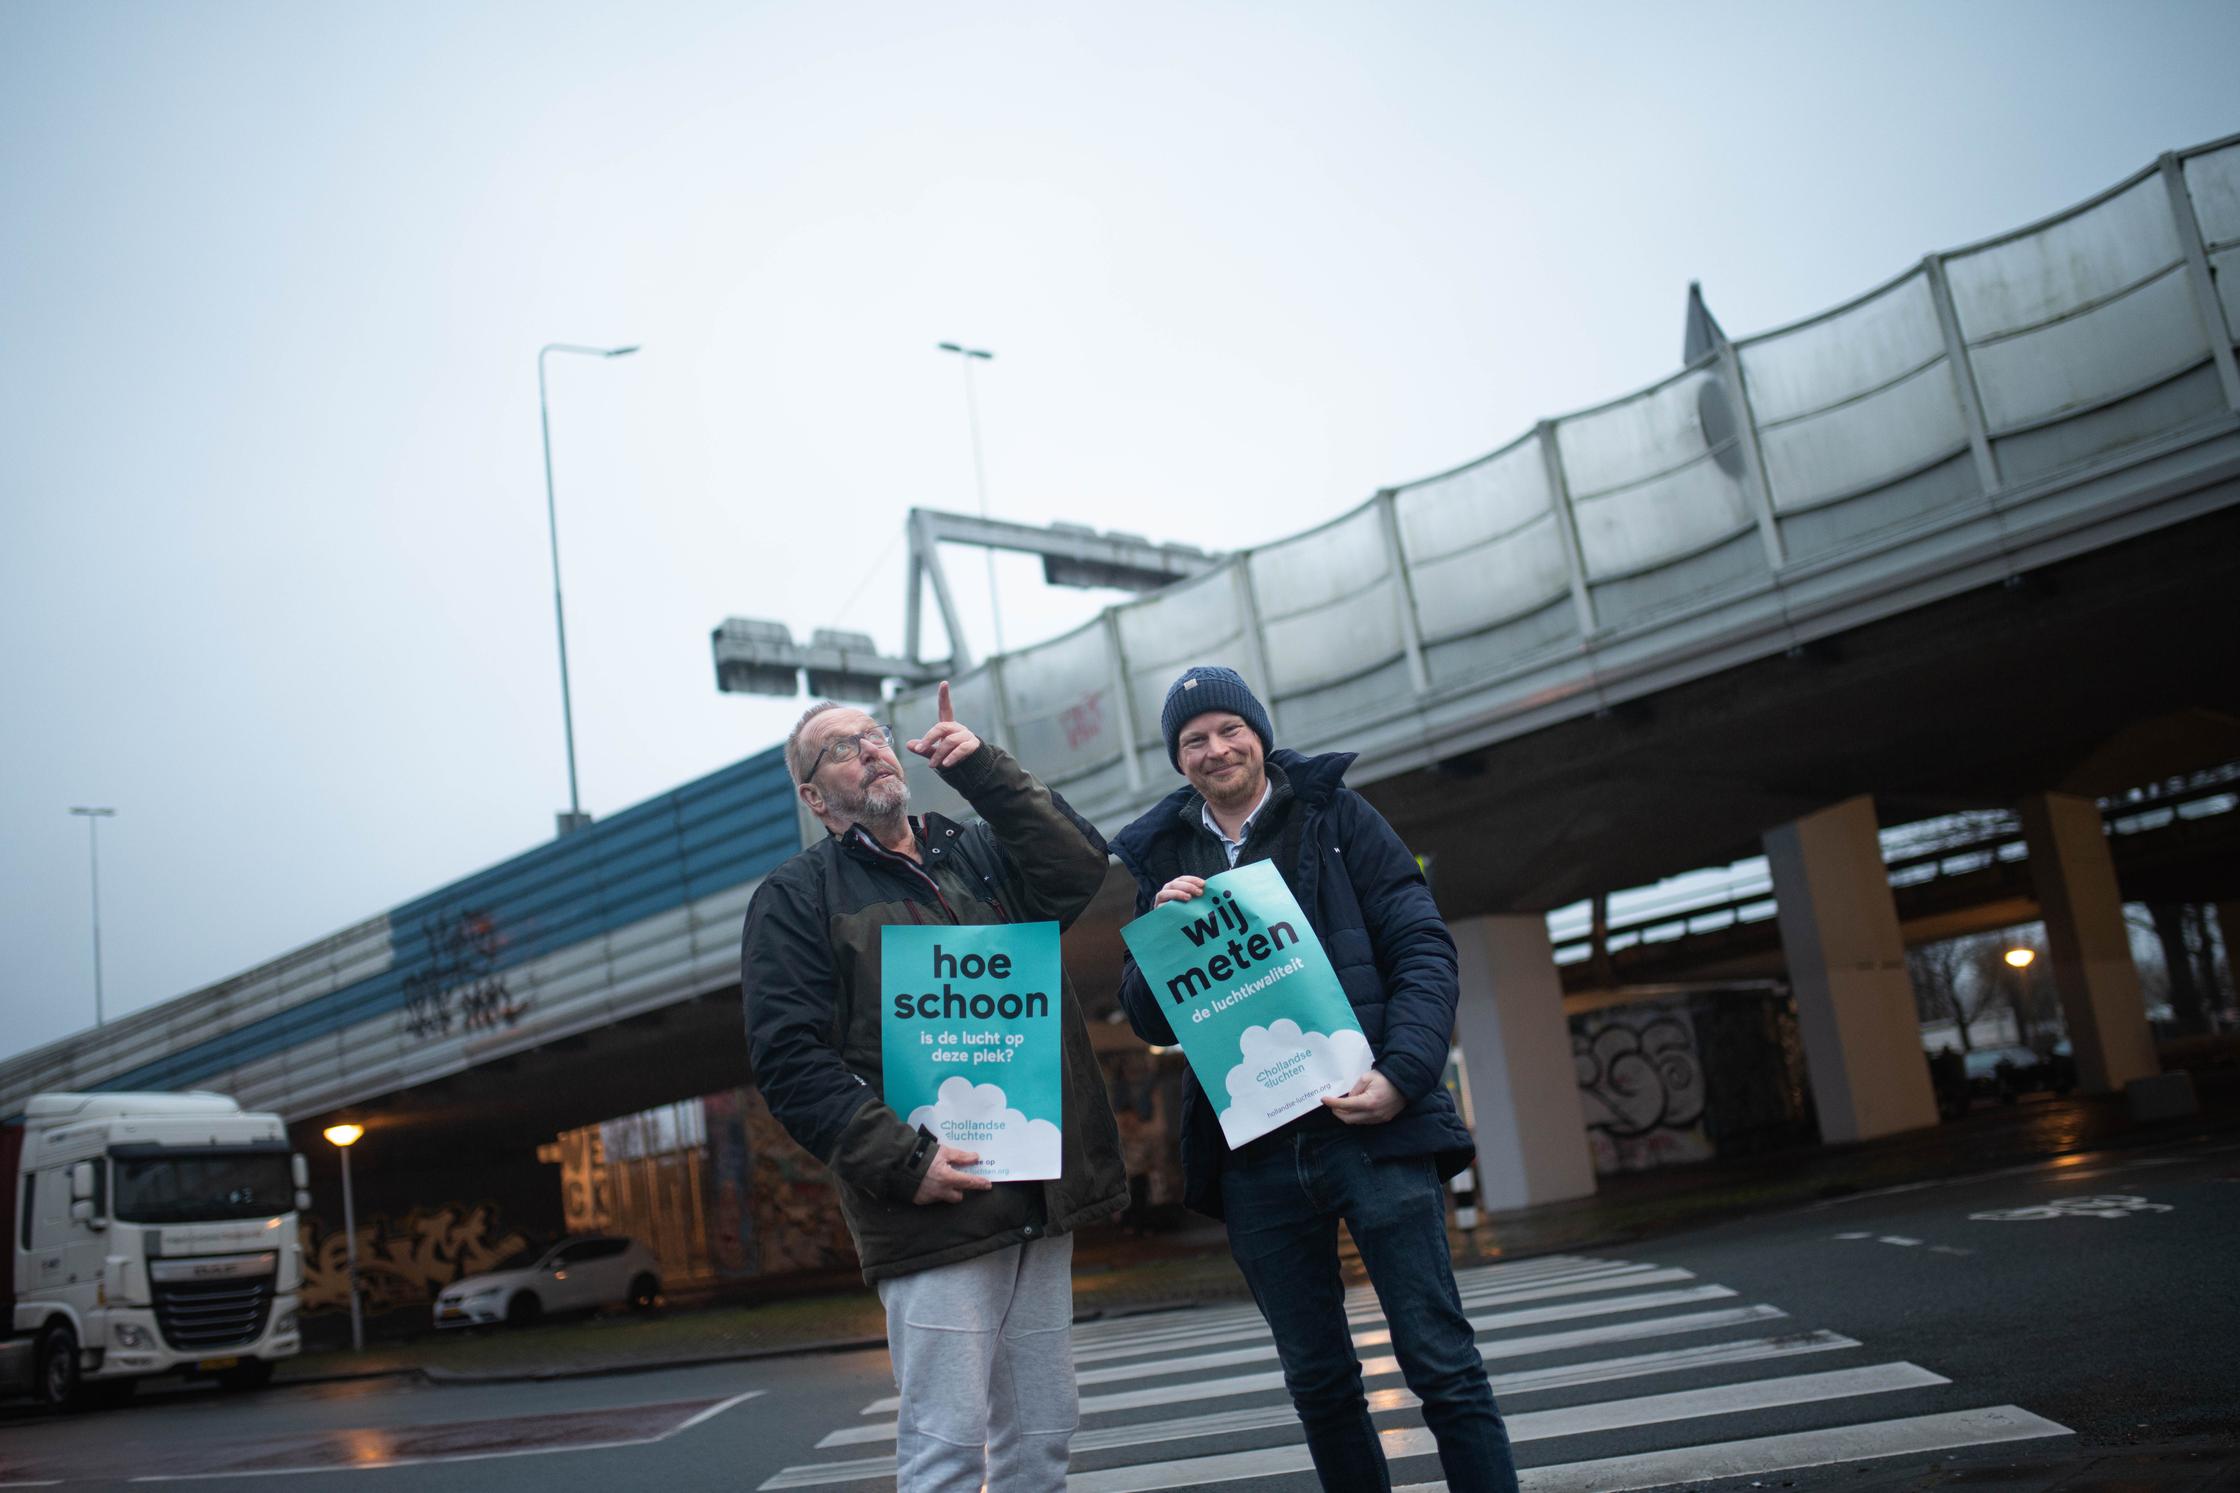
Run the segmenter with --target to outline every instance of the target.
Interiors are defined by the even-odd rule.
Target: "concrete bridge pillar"
[[[2034,886],[2047,932],[2053,974],[2076,1061],[2080,1090],[2089,1093],[2120,1091],[2132,1080],[2160,1073],[2122,908],[2122,901],[2099,809],[2090,799],[2047,793],[2026,800],[2019,807]]]
[[[1777,903],[1777,914],[1822,1136],[1829,1143],[1849,1142],[1935,1124],[1939,1118],[1919,1030],[1919,1020],[1871,798],[1853,798],[1777,828],[1764,837]]]
[[[1460,986],[1455,1039],[1462,1051],[1472,1127],[1476,1138],[1480,1207],[1502,1211],[1592,1194],[1596,1188],[1560,981],[1543,915],[1475,916],[1449,924],[1459,953]]]

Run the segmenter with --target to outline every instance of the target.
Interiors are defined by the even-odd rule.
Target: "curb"
[[[775,1358],[829,1354],[885,1348],[885,1336],[873,1338],[839,1339],[665,1359],[532,1370],[477,1373],[439,1368],[423,1368],[401,1371],[414,1374],[430,1385],[452,1387],[492,1384],[542,1382],[647,1373]]]

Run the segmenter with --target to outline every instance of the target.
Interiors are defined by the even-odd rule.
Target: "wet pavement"
[[[1965,1116],[1933,1128],[1847,1146],[1817,1147],[1604,1178],[1593,1197],[1486,1216],[1478,1229],[1454,1235],[1457,1264],[1496,1263],[1564,1251],[1627,1245],[1730,1219],[2045,1161],[2240,1132],[2240,1069],[2196,1074],[2201,1112],[2186,1119],[2138,1124],[2122,1098],[2028,1095],[2013,1105],[1979,1104]],[[884,1319],[876,1298],[852,1271],[755,1285],[750,1292],[678,1302],[649,1319],[618,1315],[482,1335],[433,1335],[373,1345],[364,1353],[315,1352],[281,1367],[281,1378],[295,1382],[368,1373],[416,1373],[440,1380],[540,1378],[884,1345]],[[1216,1224],[1196,1218],[1172,1233],[1130,1234],[1113,1227],[1087,1231],[1077,1239],[1075,1297],[1080,1320],[1249,1298]]]
[[[1616,1252],[1757,1293],[1959,1381],[1958,1389],[1914,1388],[1927,1424],[2006,1395],[1997,1358],[1966,1350],[1977,1340],[2026,1341],[2046,1361],[2088,1361],[2112,1387],[2107,1416],[2023,1374],[2012,1400],[2064,1433],[1928,1459],[1880,1456],[1676,1484],[1731,1493],[1762,1489],[2017,1493],[2240,1490],[2240,1405],[2219,1404],[2217,1382],[2181,1384],[2157,1371],[2164,1344],[2151,1332],[2111,1353],[2056,1316],[1976,1322],[1977,1297],[1952,1285],[1979,1271],[1977,1294],[2004,1288],[1988,1254],[2008,1247],[1940,1232],[1939,1220],[1968,1217],[1978,1194],[2014,1204],[2042,1262],[2030,1271],[2057,1280],[2063,1252],[2036,1249],[2061,1228],[2083,1247],[2077,1291],[2162,1218],[2148,1182],[2180,1155],[2201,1193],[2172,1216],[2196,1228],[2240,1178],[2240,1073],[2200,1074],[2201,1114],[2181,1121],[2137,1124],[2121,1100],[2032,1097],[1904,1137],[1606,1179],[1593,1198],[1494,1216],[1457,1243],[1457,1265],[1477,1279],[1565,1270],[1580,1251]],[[617,1316],[479,1336],[430,1336],[291,1362],[273,1392],[232,1397],[207,1386],[148,1386],[134,1405],[59,1421],[22,1408],[0,1411],[0,1485],[192,1479],[263,1487],[315,1472],[353,1470],[411,1487],[618,1486],[655,1473],[670,1486],[755,1486],[765,1468],[816,1461],[815,1431],[882,1391],[884,1326],[875,1296],[850,1275],[762,1285],[763,1297],[676,1303],[649,1319]],[[1147,1236],[1102,1229],[1078,1244],[1076,1295],[1082,1334],[1136,1334],[1158,1319],[1185,1333],[1251,1312],[1216,1226]],[[2227,1232],[2198,1265],[2155,1262],[2153,1278],[2184,1277],[2188,1329],[2239,1342],[2240,1310],[2216,1290]],[[1806,1427],[1769,1410],[1760,1446],[1844,1429]],[[1556,1489],[1590,1462],[1527,1471],[1526,1487]],[[1853,1282],[1878,1316],[1823,1291],[1823,1280]],[[1250,1479],[1255,1487],[1312,1486],[1297,1473]],[[160,1467],[144,1455],[151,1437],[174,1447]],[[1719,1393],[1718,1372],[1692,1375],[1698,1393]],[[1238,1456],[1274,1456],[1247,1437]]]

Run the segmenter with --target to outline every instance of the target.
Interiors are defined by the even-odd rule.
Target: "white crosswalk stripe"
[[[1608,1493],[2071,1433],[2017,1406],[1952,1408],[1964,1389],[1931,1369],[1907,1362],[1797,1363],[1806,1356],[1857,1355],[1869,1345],[1833,1332],[1767,1330],[1787,1314],[1770,1303],[1732,1303],[1738,1293],[1675,1268],[1595,1257],[1563,1256],[1458,1272],[1458,1286],[1531,1493]],[[1312,1469],[1265,1324],[1255,1308],[1230,1306],[1082,1323],[1073,1333],[1083,1412],[1068,1493],[1140,1493],[1221,1485],[1301,1486]],[[1378,1431],[1397,1475],[1437,1473],[1436,1446],[1400,1373],[1373,1293],[1357,1288],[1346,1302]],[[759,1486],[763,1490],[894,1483],[895,1398],[867,1403],[857,1423],[836,1428],[816,1445],[833,1457],[786,1467]],[[1733,1418],[1771,1415],[1796,1429],[1750,1436]],[[1692,1343],[1627,1352],[1615,1346],[1662,1338],[1699,1338]],[[1535,1444],[1558,1441],[1561,1460],[1534,1462]],[[1416,1481],[1402,1493],[1435,1493],[1444,1483]]]

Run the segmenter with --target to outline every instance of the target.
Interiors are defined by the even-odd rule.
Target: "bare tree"
[[[1906,949],[1906,963],[1916,999],[1917,1017],[1923,1023],[1950,1019],[1955,1025],[1964,1051],[1972,1047],[1958,989],[1967,962],[1961,940],[1945,940]]]

